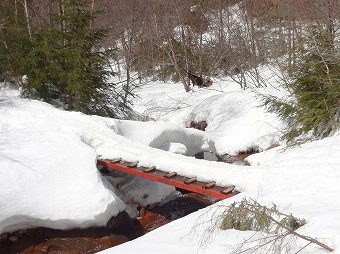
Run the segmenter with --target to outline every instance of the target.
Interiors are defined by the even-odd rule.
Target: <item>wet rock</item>
[[[8,235],[7,233],[2,233],[4,234],[0,234],[0,251],[2,247],[5,243],[6,243]]]
[[[195,158],[200,159],[202,159],[210,161],[218,161],[220,160],[219,156],[216,155],[210,152],[208,152],[204,151],[206,152],[201,152],[196,154],[195,157]]]
[[[7,239],[8,235],[7,233],[2,233],[4,234],[0,234],[0,241],[5,240],[3,239]]]
[[[206,131],[205,130],[208,125],[206,121],[194,122],[193,120],[190,124],[190,128],[194,128],[202,131]]]
[[[130,217],[126,211],[123,211],[116,215],[118,216],[113,217],[108,221],[107,226],[109,228],[116,233],[126,235],[128,238],[133,239],[139,236],[139,233],[134,222]]]
[[[203,208],[207,206],[207,205],[193,198],[189,197],[179,197],[166,203],[161,206],[156,206],[152,208],[148,209],[152,212],[160,215],[163,216],[169,220],[172,221],[185,216],[191,213]]]
[[[100,173],[104,174],[108,174],[111,172],[107,169],[109,168],[104,167],[100,167],[99,169]]]
[[[232,164],[233,162],[233,157],[232,156],[228,154],[225,154],[221,156],[221,161],[223,162]]]
[[[76,254],[84,253],[88,254],[95,253],[102,250],[115,246],[116,246],[129,240],[126,236],[118,235],[111,235],[113,236],[108,236],[101,238],[80,237],[68,238],[56,238],[50,239],[43,243],[28,248],[21,252],[21,254],[57,254],[61,253]]]
[[[249,153],[240,153],[236,155],[232,155],[226,154],[222,156],[221,157],[221,161],[226,163],[240,165],[247,165],[245,159],[246,158],[250,155],[252,155]]]
[[[12,236],[7,239],[12,242],[17,242],[18,241],[18,237],[16,236]]]

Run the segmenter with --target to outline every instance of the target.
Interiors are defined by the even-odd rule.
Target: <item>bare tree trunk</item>
[[[291,75],[292,75],[293,70],[294,70],[296,58],[296,43],[298,35],[296,22],[294,18],[292,20],[288,20],[288,27],[286,28],[287,32],[288,56],[288,74]]]
[[[15,8],[15,18],[17,25],[18,23],[18,9],[17,0],[14,0]]]
[[[91,15],[93,15],[94,8],[95,0],[92,0],[91,3]],[[91,18],[90,23],[90,29],[94,28],[93,27],[93,21]]]
[[[181,24],[181,38],[182,44],[184,51],[185,65],[186,71],[189,71],[189,61],[187,56],[188,56],[187,50],[186,45],[187,47],[187,43],[185,34],[183,26]]]
[[[65,12],[65,5],[64,0],[59,0],[59,15],[60,17],[64,16]],[[66,22],[63,18],[60,22],[60,31],[63,32],[64,32],[66,28]],[[63,42],[64,46],[66,45],[66,40],[65,38]]]
[[[260,63],[259,60],[259,55],[262,59],[263,55],[261,52],[261,49],[259,45],[259,39],[257,35],[253,18],[247,11],[244,11],[244,16],[247,29],[249,34],[247,39],[250,41],[250,45],[251,45],[250,51],[252,52],[252,63],[253,61],[251,68],[255,69],[254,70],[255,79],[257,83],[256,87],[261,87],[262,85],[258,82],[259,80],[259,74],[257,68],[258,64]],[[241,71],[241,77],[244,78],[244,86],[243,88],[245,89],[247,85],[246,83],[246,79],[243,71]]]
[[[329,0],[327,1],[328,13],[328,20],[327,24],[329,33],[329,37],[331,37],[329,39],[331,43],[334,43],[335,33],[335,29],[333,17],[332,12],[332,6],[331,2],[333,1]]]
[[[174,65],[175,69],[182,81],[185,91],[188,92],[190,91],[190,87],[189,81],[187,81],[185,77],[183,77],[182,73],[178,64],[176,57],[171,40],[169,40],[168,39],[171,52],[170,56],[171,60]],[[172,2],[174,8],[175,8],[177,16],[181,29],[181,40],[184,51],[184,53],[186,72],[190,71],[189,70],[188,54],[187,53],[186,44],[185,31],[184,33],[183,23],[179,14],[178,8],[174,2]]]
[[[51,15],[49,15],[48,22],[49,27],[52,27],[52,19]],[[47,4],[48,12],[49,13],[51,13],[51,1],[48,1],[48,6]]]
[[[125,33],[122,33],[121,38],[121,40],[123,48],[125,61],[126,77],[126,84],[124,85],[124,89],[123,102],[125,103],[127,102],[127,98],[130,86],[131,79],[130,70],[131,65],[130,62],[130,46],[132,46],[128,44],[129,39],[128,38],[128,42],[125,37]]]
[[[199,66],[200,68],[199,72],[201,78],[203,75],[203,59],[202,61],[203,55],[203,35],[201,31],[199,41]]]
[[[167,51],[167,55],[168,54],[171,61],[174,66],[175,69],[180,78],[181,78],[185,91],[188,92],[190,91],[190,88],[189,83],[183,76],[178,65],[177,61],[172,44],[170,40],[168,40],[168,41],[170,48],[170,52]]]
[[[30,39],[32,40],[32,34],[30,24],[29,14],[27,4],[27,0],[23,0],[24,7],[25,11],[26,18],[27,28]]]

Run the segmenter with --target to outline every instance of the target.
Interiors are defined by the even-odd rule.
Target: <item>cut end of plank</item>
[[[235,188],[235,186],[231,186],[229,187],[228,187],[221,191],[222,194],[230,194]]]
[[[184,181],[185,184],[191,184],[197,181],[197,177],[193,177],[191,178],[190,178]]]
[[[212,181],[204,185],[205,187],[209,189],[212,188],[216,185],[216,182],[214,181]]]
[[[157,167],[153,166],[152,167],[144,169],[143,172],[148,173],[152,172],[156,170],[156,168]]]
[[[120,158],[112,160],[109,160],[110,163],[119,163],[123,160]]]
[[[177,172],[171,172],[166,175],[163,176],[166,178],[171,178],[177,175]]]
[[[138,162],[134,162],[128,165],[127,166],[127,167],[132,168],[136,167],[138,164]]]

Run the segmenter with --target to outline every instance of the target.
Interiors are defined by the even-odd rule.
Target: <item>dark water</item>
[[[185,216],[200,209],[204,208],[208,205],[203,203],[203,202],[190,197],[179,197],[174,200],[172,200],[165,204],[161,206],[155,206],[149,209],[152,212],[160,215],[163,216],[169,220],[172,221]]]
[[[58,230],[46,228],[39,228],[17,231],[7,235],[6,239],[0,240],[0,254],[13,254],[17,253],[30,254],[56,253],[61,254],[68,253],[76,254],[84,253],[88,254],[97,252],[104,249],[109,248],[140,236],[150,231],[150,227],[144,229],[139,220],[131,220],[127,214],[123,212],[116,217],[111,219],[108,223],[107,227],[98,227],[83,229],[65,230]],[[149,225],[154,222],[152,230],[169,222],[185,216],[209,205],[210,201],[202,196],[192,193],[192,197],[187,195],[172,200],[160,206],[155,206],[151,208],[145,208],[151,213],[157,216],[148,218],[155,221],[148,221]],[[159,217],[166,218],[159,223]]]

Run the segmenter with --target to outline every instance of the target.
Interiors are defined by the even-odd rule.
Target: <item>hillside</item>
[[[102,253],[130,253],[138,251],[152,253],[272,253],[340,253],[339,195],[340,63],[340,1],[334,0],[105,0],[65,0],[53,1],[1,0],[0,5],[0,252],[16,253],[25,249],[30,252],[37,242],[45,244],[55,236],[53,232],[70,233],[71,252],[78,243],[74,238],[89,230],[97,231],[101,239],[118,234],[118,242],[86,251],[91,254],[109,247]],[[170,223],[151,232],[141,225],[142,217],[156,206],[162,206],[184,198],[184,191],[162,183],[166,175],[159,175],[160,183],[122,174],[97,165],[98,159],[118,160],[165,173],[175,172],[182,179],[192,179],[225,188],[232,186],[236,195],[221,201],[209,198],[195,208],[207,207],[174,221],[165,218],[160,225]],[[177,206],[173,205],[169,213],[177,213]],[[127,232],[129,225],[135,232]],[[46,248],[53,252],[55,246]],[[125,241],[129,242],[110,248]]]

